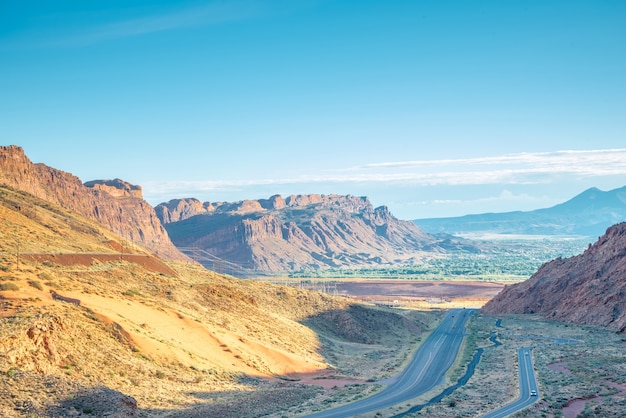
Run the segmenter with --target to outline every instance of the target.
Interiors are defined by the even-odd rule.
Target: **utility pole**
[[[16,270],[19,271],[20,269],[20,243],[18,238],[16,248]]]

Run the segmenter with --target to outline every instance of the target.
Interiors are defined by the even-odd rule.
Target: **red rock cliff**
[[[96,181],[87,183],[90,187],[83,184],[77,176],[40,164],[35,164],[30,161],[20,146],[0,146],[0,182],[17,189],[24,191],[93,219],[115,232],[166,259],[190,260],[174,246],[151,205],[144,201],[141,194],[141,188],[118,179],[107,181]]]
[[[268,199],[243,201],[230,203],[201,203],[195,199],[174,200],[158,205],[156,209],[176,245],[180,246],[201,248],[220,258],[266,272],[282,272],[303,269],[320,269],[334,267],[376,266],[418,260],[423,249],[428,246],[430,251],[437,251],[437,239],[419,229],[414,223],[397,219],[384,207],[374,208],[366,197],[315,194],[290,196],[284,199],[277,195]]]
[[[605,326],[622,332],[626,332],[626,222],[611,226],[602,237],[582,254],[566,259],[557,259],[545,264],[527,281],[506,287],[482,308],[483,312],[494,314],[517,313],[537,313],[547,318],[587,325]]]

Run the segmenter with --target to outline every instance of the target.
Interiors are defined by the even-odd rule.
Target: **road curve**
[[[445,381],[445,374],[455,360],[465,333],[465,324],[474,311],[470,309],[455,309],[448,312],[441,323],[422,344],[405,370],[390,382],[388,386],[381,391],[365,399],[333,409],[306,416],[310,418],[341,418],[371,412],[406,402],[431,390]]]
[[[538,386],[533,366],[530,348],[526,347],[518,350],[519,375],[520,395],[517,400],[497,410],[483,416],[483,418],[504,418],[529,406],[538,401],[539,397],[539,393]]]

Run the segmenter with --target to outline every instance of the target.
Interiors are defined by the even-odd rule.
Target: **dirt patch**
[[[431,304],[440,304],[452,302],[468,302],[468,305],[479,307],[495,296],[504,288],[504,284],[475,281],[452,281],[446,282],[399,280],[368,280],[366,281],[339,281],[336,285],[339,294],[352,297],[363,301],[388,303],[396,301],[399,305],[425,302]]]
[[[573,418],[578,417],[581,412],[583,412],[588,402],[598,401],[604,398],[623,398],[626,393],[626,385],[618,384],[614,382],[608,381],[603,381],[602,383],[613,388],[618,390],[619,392],[613,395],[604,396],[600,395],[588,398],[575,399],[569,402],[562,410],[564,418]]]
[[[567,367],[567,363],[563,362],[564,363],[556,363],[548,364],[547,367],[552,370],[562,373],[569,376],[572,376],[573,374]]]
[[[87,266],[93,265],[94,263],[129,262],[140,265],[147,270],[154,272],[177,277],[177,273],[161,260],[155,257],[145,254],[129,254],[89,253],[26,253],[20,255],[21,259],[42,263],[47,262],[62,266],[72,266],[76,265]]]

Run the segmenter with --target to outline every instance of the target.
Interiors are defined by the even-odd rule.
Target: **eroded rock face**
[[[527,281],[506,287],[482,308],[483,312],[494,314],[517,313],[537,313],[549,319],[554,319],[586,325],[605,326],[622,332],[626,332],[626,223],[620,223],[613,226],[582,254],[566,259],[557,259],[545,264]]]
[[[157,205],[156,210],[176,246],[201,248],[220,258],[245,265],[257,270],[271,272],[280,272],[304,269],[320,269],[334,267],[378,266],[386,264],[415,260],[419,252],[428,246],[429,251],[437,251],[436,238],[423,232],[413,222],[398,220],[384,207],[374,208],[366,197],[314,194],[310,195],[295,195],[284,198],[278,195],[266,199],[235,202],[202,203],[195,199],[179,199]]]
[[[21,190],[95,220],[120,235],[152,251],[164,259],[189,260],[171,242],[153,207],[142,198],[141,188],[121,180],[102,180],[89,182],[84,185],[79,178],[69,173],[49,167],[43,164],[33,164],[20,146],[1,146],[0,151],[0,182],[16,189]]]

